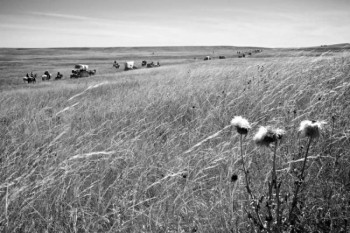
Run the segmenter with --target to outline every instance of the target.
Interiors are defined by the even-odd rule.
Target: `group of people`
[[[36,80],[37,74],[33,74],[33,72],[31,72],[29,76],[29,73],[27,73],[25,79],[24,77],[24,81],[28,81],[28,83],[31,82],[35,82]],[[46,72],[45,70],[44,75],[42,75],[43,82],[45,80],[49,80],[51,78],[51,74],[47,71]],[[63,76],[64,75],[59,72],[57,72],[57,76],[56,76],[55,80],[62,79]]]
[[[30,76],[27,72],[26,77],[23,78],[23,81],[29,83],[36,83],[36,80],[37,74],[34,74],[31,72]]]

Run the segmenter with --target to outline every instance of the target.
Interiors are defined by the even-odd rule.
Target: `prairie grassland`
[[[245,162],[249,170],[253,193],[259,197],[267,191],[267,181],[271,175],[271,150],[256,147],[251,140],[259,125],[273,125],[285,129],[287,133],[278,149],[277,170],[282,183],[282,190],[286,212],[291,201],[288,194],[292,193],[297,169],[304,154],[306,139],[301,138],[297,132],[300,121],[307,119],[324,120],[328,122],[320,138],[311,145],[306,181],[301,193],[299,207],[300,213],[299,223],[305,227],[304,231],[313,230],[332,232],[347,231],[349,218],[350,146],[349,142],[350,92],[350,52],[339,52],[318,56],[282,56],[257,59],[229,59],[131,71],[115,74],[99,74],[92,78],[43,83],[0,93],[0,186],[0,230],[10,232],[246,232],[255,227],[246,214],[251,202],[246,192],[239,146],[239,137],[229,124],[234,115],[244,116],[251,122],[253,129],[244,140]],[[232,174],[238,174],[237,182],[230,181]]]
[[[114,59],[123,66],[123,62],[130,60],[135,61],[135,65],[140,69],[142,60],[157,62],[160,61],[161,65],[173,65],[185,63],[191,63],[197,60],[203,60],[205,55],[215,56],[224,55],[229,58],[237,57],[236,51],[245,51],[257,48],[241,47],[239,48],[231,46],[216,46],[212,47],[208,46],[201,47],[195,46],[189,46],[185,47],[146,47],[124,48],[54,48],[32,49],[8,49],[0,48],[0,69],[1,73],[0,80],[0,90],[16,89],[25,85],[22,80],[25,75],[31,72],[36,73],[41,77],[46,69],[55,76],[58,71],[65,76],[63,77],[68,79],[75,64],[79,63],[84,64],[88,64],[90,69],[97,69],[97,74],[114,74],[123,71],[123,69],[116,70],[112,66]],[[41,81],[40,77],[37,81]]]

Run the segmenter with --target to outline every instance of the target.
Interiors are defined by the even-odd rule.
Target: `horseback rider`
[[[119,63],[118,65],[117,61],[114,61],[113,66],[114,67],[118,69],[119,67]]]
[[[29,74],[27,72],[26,77],[29,78]]]

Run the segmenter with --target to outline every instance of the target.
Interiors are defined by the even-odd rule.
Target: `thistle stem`
[[[294,194],[292,203],[291,208],[289,214],[289,222],[291,222],[293,217],[293,212],[298,200],[298,195],[301,184],[301,183],[304,179],[304,173],[306,165],[307,158],[310,146],[312,142],[312,138],[310,136],[309,139],[305,155],[302,169],[300,175],[299,179],[299,183],[296,184],[296,188]]]
[[[304,179],[304,173],[306,165],[307,159],[308,154],[309,150],[312,140],[312,139],[310,136],[306,151],[304,159],[303,166],[301,172],[301,177],[300,177],[303,181]]]
[[[245,175],[246,187],[247,191],[249,195],[252,200],[255,200],[255,198],[250,188],[248,174],[248,172],[245,166],[245,163],[243,153],[243,136],[244,135],[240,134],[240,148],[242,163],[243,170]],[[259,214],[258,208],[255,208],[255,212],[257,216],[259,226],[262,228],[264,228],[264,225],[261,218]]]
[[[252,198],[255,198],[252,195],[251,190],[249,186],[248,171],[246,170],[244,158],[243,153],[243,136],[241,133],[240,138],[240,149],[243,169],[245,175],[246,185],[247,192],[249,193]]]
[[[272,179],[273,184],[276,188],[277,183],[275,182],[277,182],[276,167],[276,155],[278,143],[276,140],[275,145],[273,157],[273,164]]]
[[[278,184],[276,170],[276,157],[278,144],[278,140],[277,142],[276,140],[275,145],[273,159],[273,166],[272,183],[272,188],[275,187],[275,191],[276,197],[275,195],[277,206],[276,212],[277,228],[278,232],[280,232],[280,224],[281,226],[280,219],[280,207],[279,192],[280,187]]]

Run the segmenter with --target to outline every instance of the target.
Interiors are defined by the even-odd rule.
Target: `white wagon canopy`
[[[75,67],[75,69],[86,70],[88,70],[88,65],[80,64],[76,64]]]
[[[134,68],[134,61],[126,61],[125,64],[125,70],[129,70]]]

